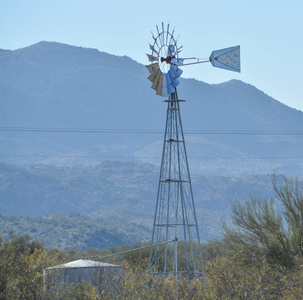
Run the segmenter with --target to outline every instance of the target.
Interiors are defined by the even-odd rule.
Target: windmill
[[[169,277],[178,282],[183,276],[189,280],[200,277],[205,283],[205,273],[200,240],[194,200],[183,131],[180,110],[180,103],[186,101],[178,99],[177,87],[180,83],[179,79],[182,73],[181,67],[188,65],[210,62],[215,67],[226,69],[232,71],[240,72],[240,46],[232,47],[213,51],[207,61],[197,58],[182,58],[178,56],[184,46],[178,47],[177,43],[179,38],[174,37],[174,28],[171,32],[168,24],[166,28],[162,22],[162,31],[157,27],[156,36],[152,32],[153,42],[150,46],[151,54],[147,54],[150,64],[146,67],[150,73],[149,79],[152,83],[151,88],[155,90],[157,95],[168,98],[163,102],[167,103],[167,113],[157,197],[153,226],[148,271],[147,286],[156,285]]]

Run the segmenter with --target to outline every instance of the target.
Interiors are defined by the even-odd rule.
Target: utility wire
[[[109,134],[118,133],[123,134],[127,133],[134,134],[164,134],[164,130],[148,129],[113,129],[83,128],[44,128],[22,127],[0,127],[0,132],[41,132],[64,133],[111,133]],[[303,131],[274,131],[270,130],[266,131],[256,130],[185,130],[184,132],[188,134],[193,134],[214,135],[218,134],[223,135],[303,135]]]
[[[86,128],[45,128],[23,127],[0,127],[0,132],[32,132],[55,133],[88,133],[111,134],[160,134],[164,134],[164,130],[136,129],[108,129]],[[202,135],[303,135],[303,131],[265,131],[243,130],[188,130],[183,132],[187,134]],[[53,158],[115,158],[155,159],[160,157],[150,157],[118,156],[90,155],[43,155],[21,154],[0,154],[0,157],[30,157]],[[206,159],[245,159],[243,160],[260,159],[303,159],[303,158],[295,158],[279,157],[275,158],[271,157],[253,157],[249,158],[245,157],[191,157],[189,158]]]
[[[117,253],[115,253],[108,255],[100,257],[94,258],[90,258],[90,260],[97,260],[106,258],[110,257],[124,254],[140,250],[148,248],[152,247],[151,246],[151,245],[147,245],[149,246],[146,246],[129,250]],[[173,240],[164,242],[152,245],[155,246],[159,246],[160,245],[172,243],[177,241],[177,238],[176,238]],[[87,258],[82,258],[85,259]]]
[[[96,158],[119,159],[159,159],[162,157],[158,156],[117,156],[95,155],[40,155],[20,154],[0,154],[0,157],[22,157],[45,158]],[[190,156],[187,158],[192,159],[228,159],[251,160],[299,160],[303,159],[303,157],[233,157],[235,156],[227,157],[223,157],[217,156],[219,157],[211,156]]]

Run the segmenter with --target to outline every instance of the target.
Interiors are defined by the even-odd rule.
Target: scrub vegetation
[[[102,260],[106,262],[122,265],[123,272],[119,291],[108,292],[103,286],[93,287],[88,284],[78,284],[72,285],[62,284],[52,289],[43,284],[43,269],[55,265],[84,257],[90,259],[130,249],[127,245],[103,249],[91,248],[86,250],[56,249],[46,249],[41,242],[30,241],[29,236],[16,235],[12,234],[9,239],[0,241],[0,299],[153,299],[303,299],[303,186],[298,181],[285,178],[283,184],[278,184],[274,179],[273,186],[276,195],[270,199],[264,199],[260,197],[252,197],[242,202],[234,201],[232,211],[233,226],[225,226],[225,237],[221,240],[213,241],[203,246],[203,251],[205,263],[207,288],[202,281],[195,279],[188,283],[185,279],[178,282],[168,277],[159,287],[146,289],[146,275],[149,253],[149,248]]]

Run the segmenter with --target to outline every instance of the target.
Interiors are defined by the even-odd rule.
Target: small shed
[[[91,285],[103,290],[120,290],[121,285],[122,271],[122,267],[120,266],[106,263],[83,259],[79,260],[73,261],[65,264],[59,265],[49,268],[43,270],[44,283],[47,290],[49,286],[50,287],[58,286],[62,284],[72,285],[80,283],[90,283]]]

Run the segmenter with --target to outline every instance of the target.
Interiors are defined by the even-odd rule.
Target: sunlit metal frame
[[[146,66],[150,73],[149,79],[157,95],[168,97],[167,104],[167,114],[162,156],[155,213],[154,218],[146,287],[158,285],[168,278],[172,278],[176,283],[185,276],[188,281],[194,278],[199,278],[204,282],[206,289],[205,271],[196,214],[183,130],[180,111],[180,103],[185,101],[178,99],[177,87],[180,83],[178,79],[183,71],[178,67],[188,65],[211,62],[214,67],[240,72],[240,46],[232,47],[213,51],[208,60],[196,58],[180,58],[179,54],[184,46],[177,47],[178,38],[174,39],[174,29],[170,34],[169,25],[165,28],[162,22],[162,32],[157,28],[156,38],[152,32],[154,42],[150,47],[152,54],[146,54],[151,64]],[[177,253],[184,249],[184,260]]]
[[[170,95],[167,101],[167,114],[160,173],[156,206],[154,219],[148,271],[147,286],[154,285],[158,285],[167,278],[170,277],[177,281],[181,280],[184,276],[189,280],[195,278],[199,278],[205,281],[205,272],[199,233],[193,194],[184,137],[180,111],[180,102],[184,102],[184,100],[178,100],[177,91]],[[184,250],[185,260],[180,260],[178,256],[178,250]],[[162,242],[166,242],[164,246],[160,246]]]

